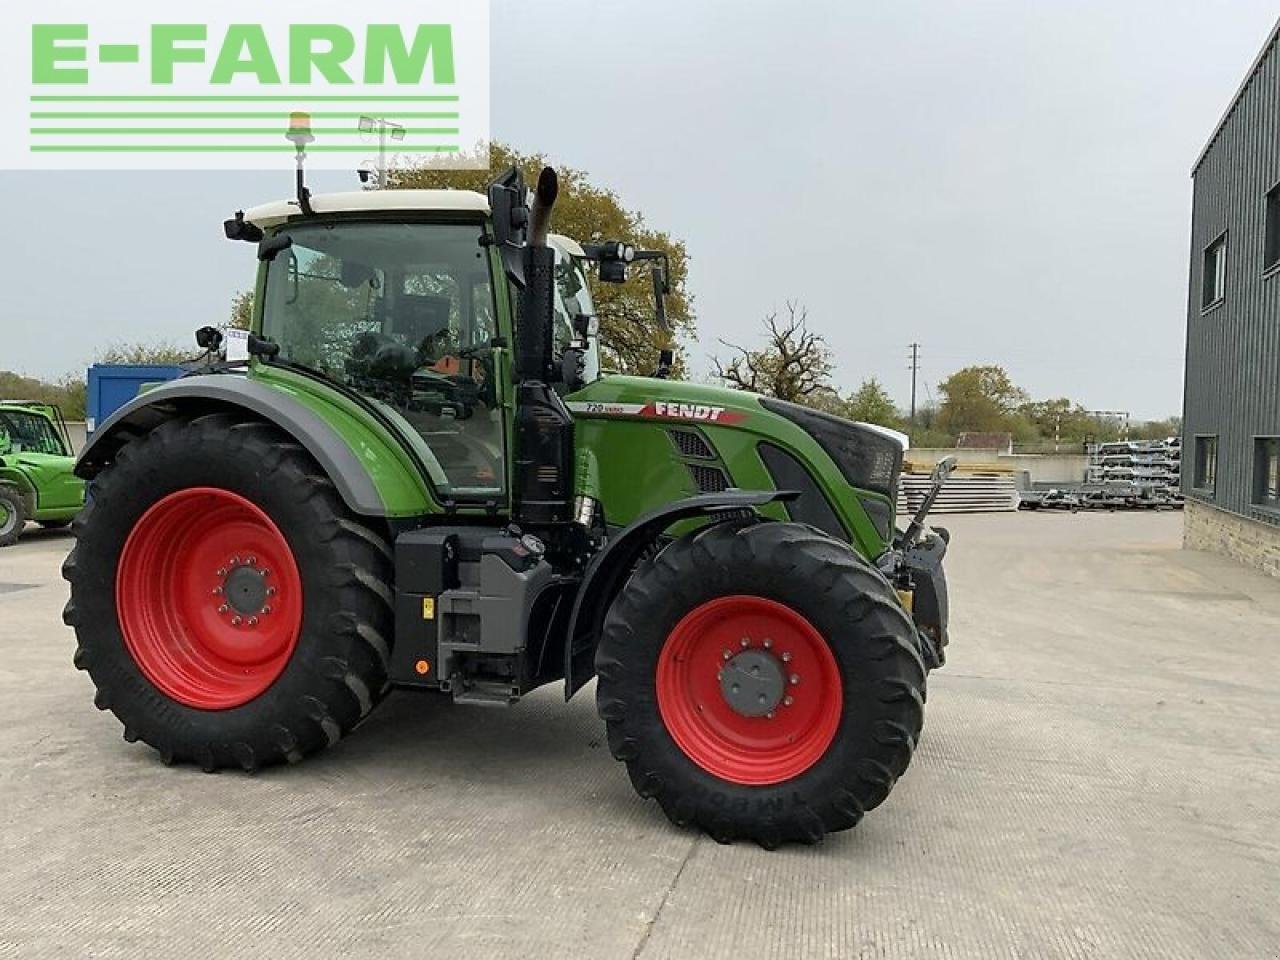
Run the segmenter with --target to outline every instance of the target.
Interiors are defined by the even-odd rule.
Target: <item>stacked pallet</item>
[[[1006,468],[964,465],[947,480],[931,512],[935,514],[1016,511],[1019,499],[1013,472]],[[917,468],[903,474],[899,482],[898,516],[909,515],[918,507],[930,488],[932,482],[930,474]]]

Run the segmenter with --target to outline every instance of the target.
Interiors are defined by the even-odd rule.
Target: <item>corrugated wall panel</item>
[[[1194,173],[1192,231],[1184,415],[1183,486],[1186,493],[1248,517],[1280,524],[1280,516],[1252,506],[1254,437],[1280,435],[1280,272],[1263,276],[1266,193],[1280,182],[1280,62],[1274,44],[1259,64],[1251,80]],[[1201,308],[1204,249],[1225,230],[1227,234],[1227,271],[1224,303],[1205,312]],[[1212,498],[1193,490],[1195,438],[1199,433],[1219,436],[1216,488]]]

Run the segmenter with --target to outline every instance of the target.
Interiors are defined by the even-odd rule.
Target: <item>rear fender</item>
[[[705,494],[669,503],[641,516],[609,540],[607,547],[594,557],[585,573],[574,604],[565,649],[565,695],[566,701],[594,676],[594,657],[602,625],[609,608],[644,553],[665,531],[678,522],[694,518],[727,519],[773,502],[794,500],[798,493],[787,490],[752,491],[729,491]]]
[[[84,480],[91,480],[112,460],[119,449],[131,439],[149,432],[161,423],[177,415],[192,415],[237,409],[274,424],[302,445],[322,468],[350,509],[355,513],[368,516],[386,516],[388,512],[372,475],[338,431],[316,412],[284,392],[238,375],[215,374],[190,376],[171,381],[146,392],[116,411],[96,430],[77,461],[75,473]]]

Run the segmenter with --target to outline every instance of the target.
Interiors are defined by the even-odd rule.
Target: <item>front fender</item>
[[[565,649],[565,695],[566,701],[594,676],[594,656],[604,618],[615,596],[625,583],[646,549],[664,532],[678,522],[693,518],[732,515],[774,502],[794,500],[798,493],[787,490],[753,491],[729,490],[724,492],[704,494],[668,503],[639,517],[610,540],[606,548],[595,556],[586,570],[574,604]]]
[[[166,419],[185,413],[205,413],[237,408],[275,425],[297,441],[317,461],[350,509],[359,515],[387,516],[390,511],[369,468],[357,455],[350,444],[329,421],[290,394],[243,376],[231,374],[205,374],[184,377],[161,385],[141,395],[116,411],[96,430],[78,458],[75,471],[80,478],[90,480],[108,464],[127,440],[148,432]],[[391,469],[388,456],[378,461],[380,469]]]

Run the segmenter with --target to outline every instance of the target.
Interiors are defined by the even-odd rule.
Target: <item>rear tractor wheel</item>
[[[349,513],[330,482],[302,448],[267,424],[216,413],[189,421],[172,420],[126,445],[94,482],[89,503],[73,526],[77,542],[63,569],[72,593],[63,618],[77,633],[76,666],[89,672],[97,689],[95,705],[112,711],[123,724],[125,740],[150,743],[166,762],[192,761],[209,770],[236,764],[248,770],[279,761],[295,761],[350,732],[385,692],[392,622],[390,592],[391,556],[384,539]]]
[[[825,833],[851,828],[866,812],[882,802],[911,759],[922,726],[925,677],[913,626],[887,581],[849,547],[809,527],[789,523],[751,522],[715,524],[678,540],[636,570],[608,613],[597,655],[597,699],[614,757],[625,762],[633,785],[642,796],[656,798],[673,823],[696,825],[723,843],[744,837],[771,848],[785,841],[817,842]]]

